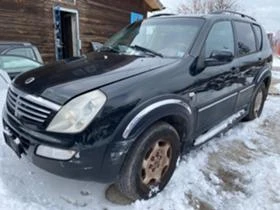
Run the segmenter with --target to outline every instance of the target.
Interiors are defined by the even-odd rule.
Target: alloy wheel
[[[263,93],[261,89],[260,89],[256,97],[254,105],[254,110],[255,116],[259,116],[259,113],[262,105],[263,97]]]
[[[150,148],[146,154],[142,163],[142,165],[141,180],[144,185],[149,186],[156,184],[161,182],[162,178],[164,177],[170,166],[172,155],[172,147],[170,143],[164,140],[160,139]]]

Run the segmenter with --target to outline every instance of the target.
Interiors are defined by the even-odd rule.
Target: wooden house
[[[134,20],[144,18],[148,11],[161,10],[163,7],[159,0],[0,0],[0,41],[18,41],[29,42],[37,46],[42,55],[44,61],[48,63],[56,60],[68,58],[74,56],[78,56],[91,50],[91,42],[103,42],[113,34]]]

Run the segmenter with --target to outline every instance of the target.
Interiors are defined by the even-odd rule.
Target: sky
[[[262,24],[265,28],[267,32],[274,32],[280,31],[280,0],[237,0],[237,3],[240,9],[243,13],[247,14],[256,18],[258,22]],[[161,0],[161,1],[167,9],[166,8],[165,12],[169,12],[176,13],[178,7],[181,3],[190,1],[192,0]]]

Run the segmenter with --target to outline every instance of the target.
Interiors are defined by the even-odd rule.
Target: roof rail
[[[149,17],[150,18],[158,17],[163,16],[171,16],[176,14],[168,13],[159,13],[161,14],[156,14]]]
[[[250,19],[254,21],[256,21],[256,19],[250,16],[246,15],[242,13],[229,10],[218,10],[220,11],[216,11],[209,14],[222,14],[227,13],[235,15],[238,15],[244,18],[245,18],[245,17]]]

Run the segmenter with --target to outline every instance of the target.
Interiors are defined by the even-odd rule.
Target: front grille
[[[22,94],[17,91],[13,90],[10,88],[7,95],[7,108],[11,115],[20,121],[24,121],[29,123],[33,123],[42,125],[48,121],[53,114],[53,110],[47,107],[37,103],[33,100],[31,100],[23,94]]]

